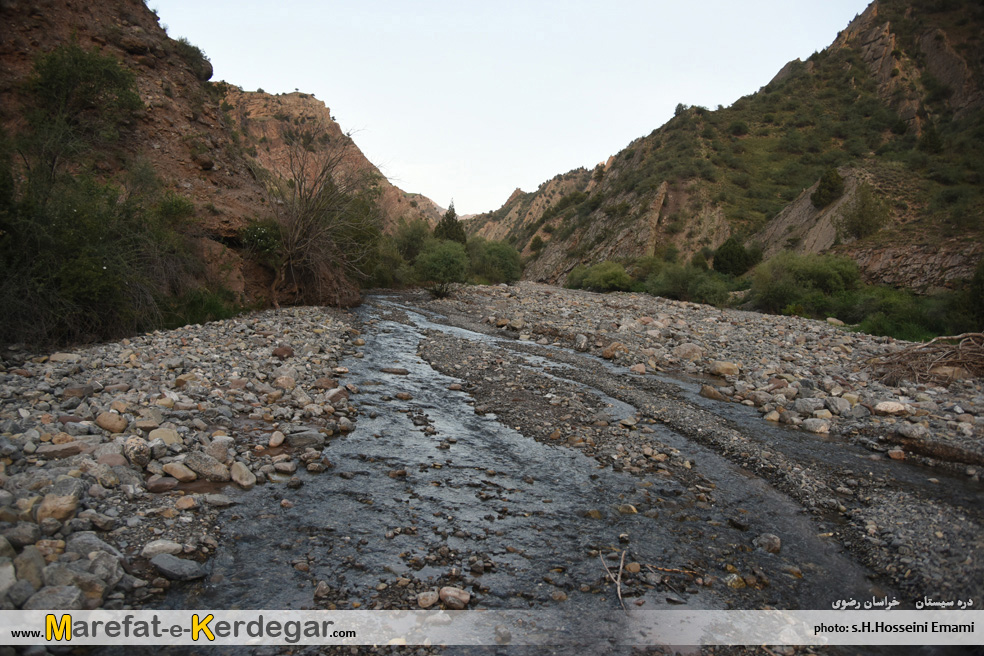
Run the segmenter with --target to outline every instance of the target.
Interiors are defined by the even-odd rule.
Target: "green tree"
[[[862,239],[875,233],[885,226],[889,219],[889,209],[886,203],[878,196],[870,185],[863,182],[858,188],[856,194],[849,207],[836,223],[836,227],[845,234],[856,239]]]
[[[463,245],[467,244],[467,236],[460,222],[458,221],[456,212],[452,201],[448,209],[434,229],[433,236],[438,239],[453,241]]]
[[[424,219],[415,219],[408,222],[405,218],[401,218],[394,233],[394,239],[399,253],[408,263],[413,264],[427,241],[431,236],[431,229]]]
[[[818,209],[822,209],[828,206],[843,194],[844,188],[844,179],[835,168],[829,168],[821,176],[818,188],[811,195],[811,203]]]
[[[488,241],[480,237],[474,237],[468,241],[467,250],[469,255],[471,274],[481,282],[485,282],[493,284],[518,280],[522,272],[521,256],[514,247],[504,242]]]
[[[714,255],[713,262],[713,266],[714,270],[724,274],[738,276],[744,274],[750,267],[753,263],[751,254],[741,245],[735,237],[729,237],[717,250]]]
[[[414,268],[417,277],[435,297],[440,298],[447,297],[455,283],[465,282],[469,261],[465,247],[455,241],[443,240],[429,242],[423,251],[418,255]]]

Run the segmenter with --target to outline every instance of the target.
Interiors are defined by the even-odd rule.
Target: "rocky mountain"
[[[328,107],[312,95],[300,92],[273,95],[260,91],[244,91],[237,87],[226,87],[221,107],[230,115],[241,133],[250,155],[264,168],[271,171],[281,171],[287,168],[287,151],[283,131],[291,126],[317,125],[331,141],[343,140],[351,142],[345,155],[345,168],[353,170],[364,169],[379,177],[379,206],[384,219],[384,230],[390,231],[401,218],[421,218],[433,226],[446,211],[424,195],[406,192],[390,183],[379,170],[361,151],[333,118]]]
[[[530,259],[524,276],[536,281],[562,282],[573,266],[610,259],[659,254],[674,249],[685,259],[702,250],[707,256],[731,235],[770,254],[785,249],[811,253],[833,251],[855,258],[867,280],[928,291],[970,277],[984,250],[984,161],[979,150],[984,136],[984,8],[974,2],[881,0],[870,5],[824,50],[803,61],[789,62],[764,88],[724,109],[680,106],[671,120],[591,170],[578,169],[549,180],[532,193],[516,190],[500,209],[469,221],[469,233],[512,242]],[[843,229],[845,217],[855,211],[859,188],[888,206],[889,219],[881,229],[860,238]],[[823,172],[837,170],[844,186],[836,200],[820,207],[811,200]]]
[[[29,100],[24,89],[39,55],[70,43],[117,58],[134,75],[142,106],[120,144],[93,153],[89,160],[75,165],[108,181],[119,179],[136,164],[149,164],[167,188],[192,202],[199,252],[211,275],[247,303],[263,298],[273,274],[243,257],[240,238],[251,221],[271,216],[270,196],[261,171],[275,171],[283,161],[281,127],[315,119],[335,138],[348,140],[324,103],[302,92],[277,96],[259,92],[246,92],[225,82],[211,82],[212,67],[202,51],[185,40],[170,39],[155,13],[139,0],[111,0],[103,2],[5,0],[0,6],[0,127],[13,140],[24,128]],[[403,192],[380,176],[379,203],[385,231],[403,217],[422,218],[434,224],[444,211],[424,196]],[[379,173],[353,143],[346,165]]]

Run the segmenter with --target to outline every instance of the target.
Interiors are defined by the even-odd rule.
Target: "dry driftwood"
[[[984,333],[966,333],[956,336],[941,336],[923,344],[919,344],[873,360],[872,364],[881,381],[891,385],[896,385],[902,380],[907,380],[917,383],[933,383],[946,385],[959,378],[972,377],[984,377]]]
[[[599,557],[608,577],[616,586],[618,598],[624,612],[626,609],[622,596],[621,585],[621,581],[625,558],[626,552],[623,550],[621,554],[621,558],[617,577],[611,572],[600,553],[599,552]]]

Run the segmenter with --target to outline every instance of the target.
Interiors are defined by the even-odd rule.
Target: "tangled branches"
[[[902,380],[908,380],[918,383],[928,383],[947,384],[959,378],[984,376],[984,333],[965,333],[957,336],[940,336],[926,343],[907,348],[892,354],[875,359],[872,364],[882,381],[893,386]]]

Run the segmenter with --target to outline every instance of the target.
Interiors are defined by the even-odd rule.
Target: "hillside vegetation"
[[[379,248],[402,220],[435,225],[444,210],[422,195],[405,193],[388,182],[335,121],[325,103],[305,93],[273,95],[212,81],[212,66],[203,50],[185,40],[170,38],[155,13],[140,0],[110,0],[98,3],[56,3],[41,10],[36,3],[0,3],[0,190],[1,342],[69,342],[117,337],[138,331],[228,316],[244,308],[293,303],[348,305],[359,302],[359,287],[370,283],[385,256]]]
[[[471,220],[469,232],[508,239],[528,258],[526,278],[561,283],[574,267],[612,259],[657,256],[672,248],[686,261],[699,252],[709,262],[715,250],[730,238],[769,257],[783,250],[805,253],[836,252],[857,261],[864,280],[921,290],[959,287],[974,274],[984,234],[984,96],[981,72],[984,8],[979,3],[951,1],[911,2],[888,0],[871,5],[828,48],[804,61],[793,61],[758,92],[717,110],[678,104],[674,118],[591,171],[580,169],[552,179],[530,194],[517,190],[500,210]]]

